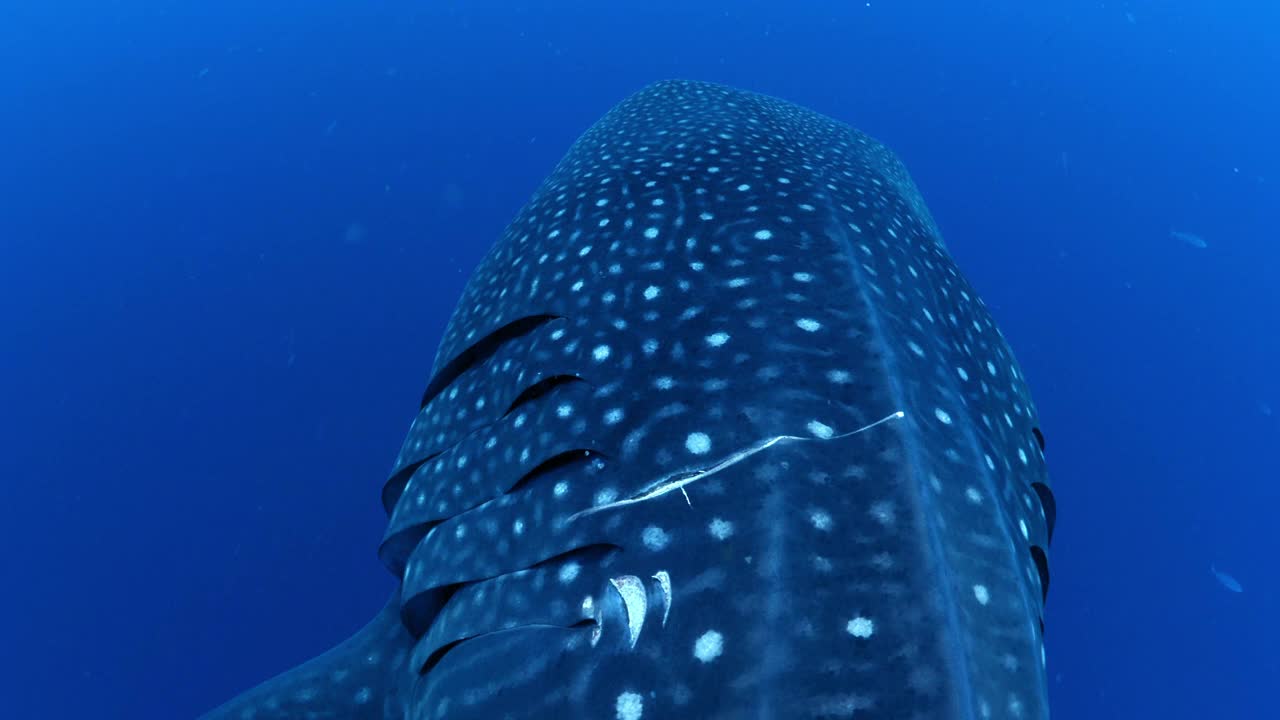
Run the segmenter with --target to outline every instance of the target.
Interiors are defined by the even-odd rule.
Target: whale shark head
[[[346,644],[235,699],[208,718],[898,718],[1044,718],[1047,714],[1042,622],[1054,512],[1036,414],[1021,372],[985,306],[954,265],[915,186],[891,151],[846,125],[781,100],[704,83],[662,81],[621,102],[578,140],[476,269],[445,332],[422,403],[381,494],[390,519],[378,556],[402,582],[384,612]]]

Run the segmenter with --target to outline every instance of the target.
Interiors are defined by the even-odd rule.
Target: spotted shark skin
[[[385,611],[347,643],[206,715],[210,720],[300,718],[443,720],[510,718],[1018,718],[1048,717],[1042,620],[1054,510],[1034,407],[1018,365],[982,302],[957,270],[910,176],[886,148],[848,126],[781,100],[710,84],[675,81],[654,84],[621,103],[581,137],[478,266],[445,333],[422,405],[381,494],[390,520],[378,555],[402,583]]]

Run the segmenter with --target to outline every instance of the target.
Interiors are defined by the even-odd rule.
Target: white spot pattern
[[[869,618],[862,616],[857,616],[848,621],[846,625],[846,632],[856,638],[863,639],[868,639],[874,634],[875,628],[874,622]]]
[[[723,645],[724,639],[722,634],[714,630],[708,630],[695,640],[693,655],[696,659],[703,663],[710,663],[723,654]]]

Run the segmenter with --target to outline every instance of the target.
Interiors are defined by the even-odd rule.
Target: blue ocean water
[[[623,96],[658,78],[707,79],[784,97],[849,122],[895,148],[914,174],[953,252],[1016,350],[1039,404],[1059,508],[1047,626],[1052,701],[1057,718],[1269,718],[1280,672],[1273,514],[1280,496],[1279,255],[1275,240],[1280,218],[1280,5],[1261,2],[1138,1],[615,2],[59,1],[0,1],[0,562],[0,717],[189,718],[348,636],[381,606],[393,583],[373,554],[385,522],[377,493],[421,396],[439,336],[470,270],[577,135]]]

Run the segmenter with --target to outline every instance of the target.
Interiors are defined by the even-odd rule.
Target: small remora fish
[[[1243,592],[1243,588],[1240,582],[1231,575],[1218,570],[1214,564],[1211,564],[1211,572],[1222,586],[1233,593],[1239,593]]]

